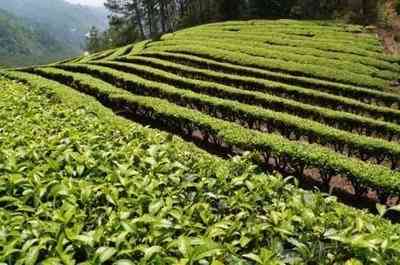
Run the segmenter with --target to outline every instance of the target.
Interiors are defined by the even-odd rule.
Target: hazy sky
[[[77,4],[87,5],[98,6],[102,6],[105,0],[66,0],[69,2]]]

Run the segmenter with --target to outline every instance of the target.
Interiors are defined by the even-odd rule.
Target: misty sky
[[[105,0],[66,0],[66,1],[77,4],[87,5],[98,6],[102,6]]]

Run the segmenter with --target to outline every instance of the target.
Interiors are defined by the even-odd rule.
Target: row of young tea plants
[[[272,72],[263,68],[265,66],[269,67],[263,58],[251,56],[244,54],[207,47],[204,45],[191,46],[181,45],[161,45],[149,47],[146,51],[147,56],[147,51],[156,52],[165,52],[181,54],[187,54],[214,60],[215,61],[228,63],[246,67],[245,73],[240,67],[235,69],[241,75],[230,78],[225,78],[225,82],[234,86],[239,85],[244,88],[262,91],[283,97],[295,98],[309,104],[316,105],[321,105],[323,100],[324,104],[336,101],[332,107],[338,105],[346,111],[353,112],[367,111],[370,109],[375,109],[381,105],[388,107],[400,108],[400,96],[392,93],[379,93],[379,91],[372,91],[369,89],[355,88],[325,81],[300,76],[284,74],[277,72]],[[256,70],[261,70],[264,75],[263,79],[259,78],[247,77],[246,73],[249,68]],[[396,110],[387,108],[381,111],[392,112]],[[205,61],[203,64],[208,65]]]
[[[271,111],[230,100],[225,100],[166,85],[165,79],[156,82],[148,80],[150,75],[156,75],[160,73],[157,69],[148,69],[144,66],[135,67],[131,64],[117,63],[102,63],[110,68],[82,65],[64,65],[60,67],[72,70],[85,72],[125,89],[135,94],[157,97],[168,100],[172,103],[204,112],[211,116],[238,123],[245,127],[271,133],[276,132],[288,138],[292,138],[296,140],[302,139],[312,143],[333,147],[336,152],[341,152],[351,157],[357,157],[365,161],[369,160],[379,164],[383,163],[394,169],[399,168],[400,154],[400,148],[398,144],[370,137],[360,136],[322,125],[313,121],[282,113]],[[69,77],[73,80],[75,74],[52,68],[35,69],[34,72],[50,78],[63,80]],[[171,80],[174,86],[182,79],[176,76]],[[133,72],[137,74],[144,71],[144,77],[131,74],[127,72]],[[116,69],[122,70],[125,72],[114,70]]]
[[[381,61],[380,68],[373,66],[363,64],[353,61],[351,57],[346,60],[335,58],[328,58],[328,56],[317,56],[304,52],[300,53],[302,50],[284,47],[280,46],[268,45],[254,41],[245,41],[249,44],[245,46],[241,45],[242,41],[240,38],[231,40],[220,36],[212,38],[207,34],[203,35],[198,35],[188,38],[185,36],[179,36],[163,41],[163,45],[181,44],[194,45],[200,45],[203,43],[208,43],[210,47],[247,54],[253,56],[282,60],[300,64],[305,65],[319,66],[320,70],[325,69],[328,73],[334,71],[336,75],[334,77],[327,75],[319,75],[318,77],[338,82],[349,83],[353,83],[362,86],[364,82],[368,81],[372,84],[383,86],[379,90],[385,89],[386,80],[395,80],[400,69],[398,65]],[[382,69],[388,64],[388,70]],[[347,77],[343,71],[348,73]],[[155,43],[151,45],[157,45],[157,41]],[[306,51],[313,50],[307,48]],[[316,75],[320,73],[314,71]],[[290,70],[286,68],[284,71]],[[366,78],[363,81],[362,77]],[[291,49],[295,50],[293,53]]]
[[[188,138],[192,138],[200,132],[204,144],[211,144],[218,148],[222,148],[229,154],[243,153],[236,150],[255,151],[261,155],[266,166],[283,173],[300,177],[308,177],[309,172],[318,172],[322,182],[329,187],[333,177],[338,175],[351,182],[358,196],[364,196],[371,189],[377,192],[381,202],[386,203],[391,196],[398,194],[400,189],[399,174],[385,167],[363,162],[357,159],[352,159],[320,146],[294,142],[275,134],[263,133],[247,129],[237,124],[214,118],[200,112],[181,107],[164,100],[151,97],[137,96],[124,90],[89,75],[76,73],[76,74],[53,75],[49,74],[44,76],[56,80],[95,97],[102,103],[118,112],[151,125]],[[80,69],[88,69],[89,65]],[[97,68],[91,65],[92,69]],[[18,76],[18,72],[13,74]]]
[[[304,48],[310,48],[325,52],[333,52],[358,56],[362,56],[385,62],[394,63],[398,63],[398,59],[380,52],[368,50],[363,47],[358,47],[355,44],[353,49],[349,43],[340,43],[340,39],[337,43],[327,42],[323,42],[315,40],[305,40],[303,39],[299,40],[290,36],[285,37],[273,32],[272,33],[252,34],[230,32],[218,30],[213,31],[211,30],[194,30],[192,31],[185,31],[163,36],[163,40],[173,39],[177,36],[178,38],[186,36],[188,39],[198,36],[209,37],[211,40],[220,38],[224,38],[233,42],[236,40],[240,40],[243,42],[256,42],[260,44],[272,45],[293,47],[301,49]]]
[[[0,262],[7,264],[135,264],[244,264],[395,264],[400,257],[400,228],[380,218],[342,205],[333,198],[301,190],[279,176],[268,176],[262,173],[244,157],[225,161],[211,156],[180,140],[116,117],[93,99],[79,94],[59,83],[26,73],[8,73],[9,77],[21,80],[26,84],[0,79],[1,151],[0,178]]]
[[[179,38],[175,39],[156,42],[153,44],[159,51],[163,46],[165,51],[170,51],[169,46],[176,47],[187,47],[195,50],[198,47],[230,52],[239,57],[246,56],[254,57],[253,65],[257,67],[271,71],[288,75],[292,75],[346,84],[379,90],[383,90],[389,85],[388,81],[367,75],[349,72],[336,67],[331,63],[332,68],[320,66],[312,61],[317,59],[309,59],[304,55],[297,56],[303,60],[307,60],[307,63],[303,62],[298,62],[291,60],[285,60],[285,58],[277,59],[280,58],[276,52],[267,51],[266,53],[267,47],[260,49],[265,52],[259,54],[260,52],[256,50],[258,48],[244,47],[240,44],[236,45],[228,44],[233,42],[227,39],[216,42],[212,39],[208,42],[201,41],[196,41],[194,37],[192,40],[189,36],[182,36],[185,40],[181,41]],[[268,57],[267,52],[273,54]],[[225,47],[222,43],[228,43]]]
[[[246,104],[258,106],[276,111],[287,113],[309,119],[343,130],[386,139],[390,141],[394,140],[398,141],[400,136],[400,126],[396,124],[381,121],[353,114],[321,107],[306,104],[293,100],[275,96],[257,91],[253,91],[245,90],[226,85],[222,82],[215,82],[214,77],[220,77],[219,73],[214,72],[207,70],[168,61],[168,56],[171,55],[170,60],[174,59],[172,54],[164,53],[161,54],[147,53],[144,55],[140,55],[133,57],[124,57],[118,58],[118,61],[125,62],[129,62],[131,67],[135,67],[135,73],[137,74],[143,71],[147,66],[152,68],[152,74],[159,73],[156,79],[160,81],[171,85],[175,85],[180,88],[189,89],[196,92],[216,97],[234,100]],[[112,63],[97,61],[97,65]],[[183,54],[182,59],[189,57]],[[162,59],[156,57],[167,57]],[[212,68],[210,63],[208,68]]]

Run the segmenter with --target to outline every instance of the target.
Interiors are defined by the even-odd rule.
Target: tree
[[[139,0],[129,0],[125,1],[115,0],[107,0],[105,3],[105,7],[111,11],[114,15],[120,16],[130,23],[132,25],[136,25],[139,30],[140,35],[142,39],[146,38],[143,23],[143,2]]]
[[[248,12],[250,17],[253,18],[285,18],[289,17],[291,11],[296,2],[304,2],[304,0],[297,1],[295,0],[249,0]]]
[[[246,1],[242,0],[219,0],[217,1],[218,9],[218,14],[219,16],[218,20],[234,20],[238,19],[242,17],[242,11],[244,10],[246,5]]]
[[[88,52],[92,53],[97,52],[101,50],[103,46],[102,44],[102,40],[98,29],[97,28],[93,26],[90,30],[87,36],[87,48]]]
[[[135,42],[141,38],[142,40],[141,35],[138,31],[137,26],[132,20],[126,20],[123,18],[118,17],[110,18],[109,29],[103,35],[107,35],[102,38],[108,40],[107,47],[108,48],[118,47],[126,45]]]

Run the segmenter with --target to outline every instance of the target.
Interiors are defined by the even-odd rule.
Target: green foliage
[[[145,66],[122,63],[107,63],[100,61],[97,64],[110,68],[92,66],[93,71],[89,73],[104,80],[113,80],[112,82],[136,94],[145,95],[166,99],[172,103],[190,108],[200,110],[212,116],[241,124],[245,127],[262,131],[275,132],[290,138],[290,134],[295,134],[293,138],[297,140],[301,138],[310,142],[315,142],[327,146],[336,146],[336,151],[347,154],[344,150],[344,146],[348,148],[348,156],[354,156],[360,158],[369,157],[378,164],[385,163],[395,169],[400,166],[400,148],[397,143],[392,143],[370,137],[360,136],[356,134],[346,132],[322,125],[313,121],[282,113],[242,104],[232,100],[224,100],[186,90],[190,87],[198,88],[197,92],[204,89],[202,82],[193,82],[187,79]],[[37,73],[47,75],[51,78],[64,79],[68,77],[80,82],[86,82],[84,78],[61,70],[50,68],[36,69]],[[138,76],[139,73],[161,82],[148,81]],[[167,84],[169,83],[186,89],[178,89]],[[269,130],[263,129],[263,124],[269,124]],[[68,69],[79,70],[80,68],[64,66]],[[131,87],[143,88],[131,91]],[[95,70],[101,72],[99,76]],[[135,74],[126,74],[130,72]]]
[[[112,14],[110,17],[110,25],[117,25],[121,28],[129,28],[128,32],[138,32],[138,39],[155,38],[162,34],[180,29],[212,22],[229,20],[286,18],[317,19],[344,19],[349,22],[364,24],[372,23],[376,21],[378,7],[376,1],[372,0],[359,1],[305,0],[237,0],[233,1],[225,0],[182,0],[178,1],[166,0],[131,0],[127,2],[123,1],[107,0],[105,5]],[[116,32],[116,38],[124,38],[124,29],[123,32]]]
[[[86,44],[86,48],[89,53],[96,53],[108,49],[112,49],[118,47],[124,46],[128,46],[140,39],[137,33],[130,26],[129,22],[124,23],[118,22],[117,24],[113,23],[110,23],[110,27],[105,31],[101,33],[96,27],[92,27],[87,38]]]
[[[102,45],[101,41],[102,42],[99,31],[96,27],[93,26],[90,30],[87,39],[87,45],[86,43],[87,50],[88,52],[93,53],[101,51],[103,49]]]
[[[74,52],[68,56],[75,56],[80,53],[85,43],[85,35],[93,25],[103,30],[107,27],[107,13],[105,9],[101,7],[91,7],[79,5],[75,5],[63,0],[14,0],[12,1],[0,1],[0,7],[21,18],[27,19],[32,24],[38,24],[50,35],[60,43]]]
[[[345,207],[332,198],[300,190],[280,177],[261,174],[246,158],[235,158],[229,161],[224,161],[208,155],[178,140],[115,117],[89,98],[81,95],[58,83],[23,73],[11,74],[30,83],[29,87],[13,82],[1,80],[0,100],[2,135],[1,140],[0,217],[0,261],[6,264],[204,264],[218,265],[223,264],[356,264],[360,262],[374,264],[395,264],[399,258],[399,227],[361,211]]]
[[[288,166],[297,170],[292,174],[305,174],[305,168],[317,168],[327,175],[327,186],[332,176],[340,175],[357,185],[370,188],[381,191],[386,194],[398,194],[400,191],[399,174],[384,167],[374,165],[340,155],[330,150],[313,145],[292,142],[278,135],[263,133],[247,129],[235,124],[210,117],[202,113],[171,104],[167,101],[149,97],[136,96],[102,81],[86,75],[77,74],[73,76],[57,76],[50,73],[48,76],[72,86],[81,91],[97,97],[106,104],[117,107],[117,111],[122,111],[117,106],[125,106],[131,110],[132,114],[142,113],[151,123],[171,131],[191,135],[193,131],[198,130],[203,134],[211,136],[216,143],[227,145],[231,151],[236,149],[250,151],[256,150],[266,157],[275,156],[277,161],[283,161],[281,168]],[[107,75],[107,71],[97,66],[71,65],[67,68],[89,73],[96,76]],[[150,85],[148,81],[142,81],[141,87]],[[116,75],[112,80],[118,80]],[[131,88],[137,85],[130,84]]]
[[[362,63],[358,63],[351,61],[352,57],[338,61],[340,55],[336,55],[336,58],[329,59],[329,55],[320,57],[318,52],[311,52],[311,49],[302,49],[290,47],[286,48],[285,46],[281,47],[272,45],[265,45],[264,40],[258,41],[254,40],[250,37],[246,38],[244,34],[238,37],[230,36],[226,38],[219,32],[210,32],[202,35],[196,34],[189,36],[174,36],[173,40],[162,42],[166,45],[179,44],[198,45],[207,41],[210,47],[239,52],[250,55],[268,58],[290,61],[302,64],[310,64],[318,66],[322,68],[334,68],[339,71],[345,71],[351,75],[364,75],[363,77],[367,79],[374,79],[383,83],[383,80],[392,80],[396,78],[399,68],[394,65],[388,64],[380,61],[374,65],[366,65],[366,60]],[[338,81],[341,72],[336,73],[336,80],[331,77],[332,81]],[[250,46],[243,46],[239,44],[245,40]],[[389,67],[391,70],[383,70],[382,67]],[[347,79],[341,81],[346,84]],[[347,45],[355,45],[355,43],[350,43]],[[360,81],[358,84],[363,85]],[[157,43],[152,44],[157,46]],[[381,49],[380,47],[375,49]]]
[[[235,88],[217,82],[222,80],[227,83],[227,78],[232,76],[234,72],[238,78],[242,74],[263,76],[263,71],[258,71],[244,67],[231,65],[193,56],[168,53],[162,53],[144,52],[141,56],[125,57],[119,58],[119,60],[133,64],[152,67],[153,74],[163,69],[166,76],[172,76],[171,73],[185,77],[185,81],[179,83],[175,81],[183,78],[161,78],[159,74],[155,79],[174,85],[212,96],[217,96],[221,98],[232,99],[246,104],[255,105],[268,109],[292,114],[298,116],[315,120],[333,127],[361,134],[365,134],[360,128],[367,127],[369,131],[376,135],[380,135],[384,138],[390,141],[396,139],[396,135],[400,135],[400,126],[394,124],[343,112],[306,104],[293,100],[283,98],[256,91]],[[197,68],[177,63],[197,64]],[[365,98],[367,91],[360,91]],[[201,69],[202,64],[209,69]],[[231,72],[231,74],[219,73],[217,72]]]
[[[329,107],[335,110],[339,106],[347,112],[350,112],[375,117],[382,117],[385,121],[396,122],[400,117],[400,113],[397,109],[385,108],[379,106],[362,103],[380,102],[388,107],[399,102],[399,95],[386,93],[379,96],[375,93],[373,97],[369,97],[367,93],[360,93],[356,101],[352,99],[348,89],[336,89],[340,87],[327,85],[321,86],[321,80],[315,79],[305,79],[300,75],[283,73],[271,71],[271,66],[262,58],[235,52],[212,48],[207,48],[206,45],[188,46],[184,45],[180,46],[175,46],[161,45],[148,48],[149,51],[166,51],[174,53],[183,53],[208,58],[215,60],[257,69],[267,70],[266,78],[260,79],[256,79],[249,77],[245,77],[229,76],[225,82],[234,79],[233,84],[240,84],[250,90],[256,90],[276,95],[281,97],[290,98],[310,104]],[[279,68],[284,69],[285,65],[289,67],[290,62],[281,61],[277,64]],[[293,83],[295,84],[299,83],[299,86],[289,85]],[[328,90],[329,94],[319,90]],[[315,87],[319,89],[309,89]],[[344,96],[336,96],[341,94]],[[361,94],[364,97],[360,98]],[[306,86],[307,88],[301,87]],[[342,91],[347,90],[347,92]]]
[[[334,29],[331,33],[331,40],[323,35],[319,38],[312,39],[314,34],[318,36],[318,31],[314,31],[313,26],[317,26],[317,30],[331,29],[329,25],[325,26],[316,24],[310,24],[306,22],[301,22],[293,23],[289,21],[281,20],[276,21],[260,22],[257,29],[257,22],[249,21],[232,24],[228,23],[221,23],[208,25],[192,28],[187,30],[179,31],[173,34],[166,34],[163,39],[173,38],[177,35],[190,37],[194,35],[205,35],[210,39],[221,38],[237,39],[240,41],[245,41],[262,42],[268,44],[293,47],[302,48],[306,47],[324,51],[341,53],[371,57],[380,60],[392,62],[396,62],[396,59],[392,56],[382,53],[382,46],[374,44],[369,44],[362,38],[358,39],[348,39],[341,37],[333,43],[333,39],[341,36]],[[353,30],[360,30],[363,32],[360,28],[352,29],[339,28],[339,32],[343,33],[348,36],[353,36]],[[312,37],[301,36],[303,28],[308,29]],[[293,28],[293,31],[284,32],[280,32],[279,27]],[[226,26],[233,28],[238,27],[238,33],[223,27]],[[300,32],[296,33],[299,29],[297,23],[301,25]],[[244,26],[246,30],[241,31],[241,26]],[[261,26],[267,26],[263,29],[260,29]]]
[[[146,41],[67,60],[53,65],[0,72],[3,76],[23,83],[0,79],[0,202],[0,264],[18,264],[221,265],[296,264],[396,264],[400,258],[400,227],[383,219],[392,211],[399,211],[400,207],[384,205],[400,194],[400,148],[400,96],[387,86],[400,72],[399,59],[381,54],[382,48],[376,37],[362,27],[323,21],[235,21],[205,25],[163,36],[156,41]],[[298,188],[297,183],[303,183],[310,178],[318,180],[325,191],[336,189],[337,182],[345,182],[354,192],[355,199],[376,193],[376,216],[339,204],[335,198]],[[208,150],[231,158],[225,160],[215,157],[180,139],[117,117],[111,112],[192,141]],[[148,1],[145,7],[148,12],[156,1]],[[153,20],[155,27],[164,27]],[[234,17],[237,9],[229,10]],[[230,2],[220,1],[221,7]]]
[[[208,47],[234,52],[239,52],[248,55],[260,57],[265,61],[265,69],[290,74],[294,74],[301,72],[303,76],[313,78],[319,78],[327,81],[338,82],[355,86],[357,85],[378,90],[384,90],[388,85],[388,80],[394,80],[396,77],[396,73],[381,71],[383,70],[376,70],[360,65],[354,65],[353,63],[339,62],[336,60],[328,60],[325,58],[316,58],[312,56],[291,54],[286,52],[282,52],[271,49],[265,49],[265,47],[258,47],[254,45],[250,46],[245,46],[229,44],[230,39],[223,39],[214,41],[212,37],[206,37],[202,40],[198,41],[194,41],[189,37],[185,37],[181,39],[177,38],[172,41],[165,41],[160,44],[156,43],[152,44],[159,47],[163,45],[169,46],[176,45],[183,45],[191,47],[200,46],[205,43],[204,40],[207,39]],[[218,34],[209,33],[214,36],[218,36]]]
[[[42,64],[71,55],[71,50],[65,47],[46,31],[44,28],[37,24],[31,23],[26,20],[16,17],[0,9],[0,60],[1,62],[10,66],[17,66],[33,64]]]

